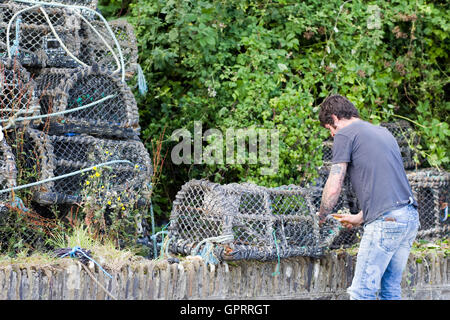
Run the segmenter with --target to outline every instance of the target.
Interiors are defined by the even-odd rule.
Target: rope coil
[[[67,249],[62,249],[62,251],[68,251],[64,253],[61,252],[61,249],[54,252],[61,258],[65,258],[63,257],[69,256],[72,258],[77,258],[81,257],[77,254],[80,252],[81,256],[91,261],[99,267],[101,271],[103,271],[106,275],[112,279],[112,276],[102,268],[100,264],[90,257],[89,252],[86,253],[84,249],[83,251],[79,246],[74,246],[76,247],[71,248],[69,252]]]

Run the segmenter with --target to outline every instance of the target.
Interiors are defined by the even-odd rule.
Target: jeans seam
[[[354,289],[353,298],[361,299],[359,298],[364,298],[366,297],[362,295],[362,291],[366,290],[370,290],[367,285],[366,280],[367,282],[368,275],[366,271],[369,264],[369,259],[365,257],[364,261],[364,265],[363,265],[361,270],[362,270],[360,278],[358,284],[359,288],[355,291]],[[371,235],[370,240],[368,247],[369,249],[372,248],[375,243],[374,237],[372,236]],[[350,288],[351,290],[353,286],[353,283]],[[375,294],[376,296],[376,291]]]

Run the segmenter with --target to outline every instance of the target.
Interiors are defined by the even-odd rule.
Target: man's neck
[[[343,128],[357,121],[362,120],[359,118],[353,117],[350,119],[340,119],[336,126],[336,131],[338,131]]]

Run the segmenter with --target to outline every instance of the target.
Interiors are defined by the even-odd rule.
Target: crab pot
[[[294,256],[320,256],[338,233],[339,224],[333,219],[327,220],[327,226],[319,228],[317,216],[307,190],[296,186],[285,186],[278,188],[266,188],[247,183],[222,185],[202,180],[191,180],[183,186],[176,197],[170,219],[169,234],[170,243],[169,250],[175,253],[186,254],[194,254],[203,250],[209,241],[215,244],[214,253],[219,260],[232,260],[251,259],[263,261]]]
[[[35,95],[35,83],[28,72],[23,68],[17,60],[5,59],[0,59],[0,85],[1,89],[0,94],[0,115],[1,121],[0,125],[4,128],[10,128],[19,125],[26,125],[30,123],[30,121],[19,121],[18,118],[23,117],[39,115],[39,105]],[[37,119],[33,124],[40,123]]]
[[[402,120],[397,122],[389,123],[381,123],[380,126],[384,127],[389,130],[396,140],[399,146],[405,169],[413,169],[416,165],[414,158],[415,156],[419,156],[411,149],[410,145],[417,145],[418,139],[414,132],[413,128],[411,126],[407,121]],[[422,159],[418,159],[419,161]]]
[[[147,191],[152,174],[151,160],[147,151],[142,143],[134,140],[126,141],[120,141],[100,139],[84,134],[72,136],[63,136],[49,135],[35,129],[27,128],[25,136],[29,142],[28,146],[33,149],[26,152],[37,155],[34,160],[38,165],[38,180],[51,180],[33,188],[35,202],[45,205],[52,204],[73,204],[83,201],[83,190],[90,180],[91,188],[95,183],[98,198],[102,196],[109,193],[130,191],[130,197],[135,196],[140,199],[127,199],[140,205],[147,205],[149,195]],[[96,169],[59,179],[54,178],[114,160],[127,160],[132,163],[121,163],[111,164],[103,169],[100,177],[94,181],[92,176]]]
[[[98,137],[132,139],[137,139],[140,133],[138,109],[134,96],[128,86],[110,72],[96,66],[84,68],[73,69],[61,69],[53,68],[43,69],[37,79],[37,94],[40,98],[41,114],[61,113],[48,118],[48,130],[49,134],[84,133]],[[94,103],[105,98],[109,98],[98,103]],[[94,105],[83,108],[90,104]]]
[[[0,141],[0,190],[4,190],[16,187],[17,171],[14,155],[11,148],[7,143],[5,138]],[[7,206],[10,200],[11,196],[11,192],[0,192],[0,215],[8,212],[9,210]]]
[[[79,35],[80,23],[80,18],[68,9],[59,7],[47,7],[49,6],[34,7],[13,2],[0,3],[0,46],[5,53],[7,52],[7,46],[8,40],[10,48],[17,43],[18,58],[23,65],[28,67],[76,67],[78,64],[65,50],[58,39],[59,38],[66,48],[70,52],[76,57],[80,56],[80,39]],[[26,10],[17,15],[14,15],[24,8]],[[10,27],[9,36],[7,33],[8,24]],[[51,30],[52,25],[54,32]],[[48,15],[46,16],[43,11]]]
[[[418,234],[418,238],[435,238],[447,234],[448,236],[450,221],[450,217],[448,217],[448,207],[449,197],[448,199],[450,180],[450,173],[445,171],[439,171],[432,169],[424,169],[420,170],[408,172],[407,176],[413,192],[414,196],[418,203],[419,220],[421,225]]]
[[[88,22],[93,26],[89,26],[86,22],[82,22],[81,34],[82,40],[82,55],[81,60],[89,65],[97,64],[103,68],[118,74],[121,72],[119,51],[111,34],[108,30],[103,21],[96,20]],[[138,53],[137,42],[134,31],[133,26],[124,20],[111,20],[108,24],[120,47],[124,62],[125,74],[126,78],[129,79],[134,76],[138,57]],[[114,52],[115,56],[111,53]]]

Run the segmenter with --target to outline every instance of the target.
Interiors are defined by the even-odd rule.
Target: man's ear
[[[339,121],[338,117],[335,115],[333,114],[331,115],[333,122],[335,128],[337,126],[337,122]]]

